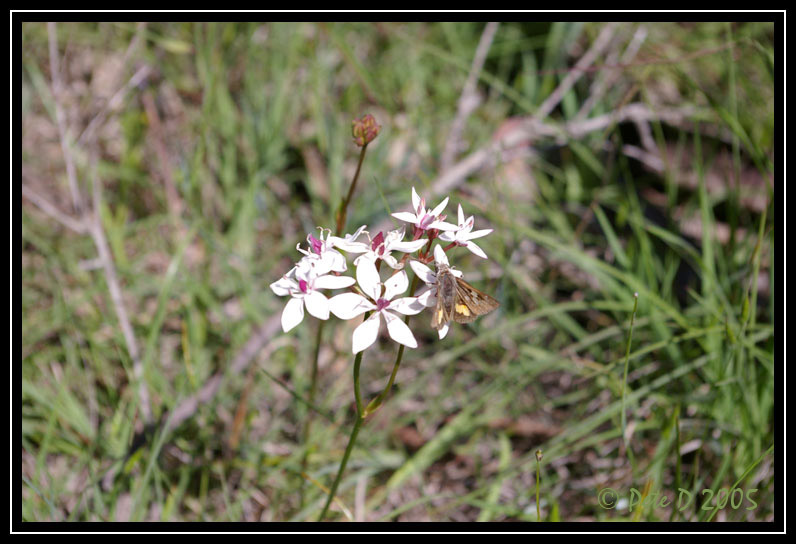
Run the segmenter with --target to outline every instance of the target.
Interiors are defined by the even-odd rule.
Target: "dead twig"
[[[180,217],[182,210],[182,201],[172,174],[172,168],[170,156],[166,148],[164,133],[153,95],[150,91],[145,91],[142,96],[142,99],[153,138],[152,139],[160,166],[160,171],[164,186],[169,210],[172,216],[176,218]]]
[[[167,430],[173,430],[196,412],[199,406],[207,403],[215,396],[221,385],[225,374],[229,373],[233,375],[242,373],[279,330],[281,326],[281,315],[276,314],[259,327],[234,357],[228,370],[222,370],[211,377],[205,384],[198,393],[187,398],[178,405],[167,420]]]
[[[571,71],[570,70],[558,86],[540,106],[534,115],[535,118],[541,120],[546,118],[560,102],[566,94],[605,49],[609,44],[616,28],[616,23],[610,23],[603,28],[588,51],[579,59]]]
[[[73,211],[79,215],[83,210],[83,204],[77,180],[76,170],[70,149],[68,130],[65,114],[61,105],[62,84],[60,72],[60,63],[57,48],[57,39],[56,26],[54,22],[47,22],[48,34],[49,59],[52,83],[52,90],[56,116],[56,121],[62,152],[65,162],[69,187],[72,199]]]
[[[133,362],[133,370],[137,385],[142,417],[146,426],[152,421],[152,415],[148,390],[143,374],[143,368],[138,345],[124,302],[111,252],[102,226],[100,214],[101,204],[101,185],[92,166],[92,177],[93,213],[84,208],[83,199],[78,183],[76,170],[68,137],[68,129],[60,100],[62,86],[58,59],[56,25],[48,22],[49,53],[56,115],[61,146],[64,157],[73,205],[76,213],[82,219],[75,219],[60,213],[57,209],[23,185],[23,193],[27,193],[28,198],[52,217],[82,233],[86,232],[91,236],[98,253],[98,258],[102,264],[111,298],[125,341],[128,353]]]
[[[99,113],[94,117],[78,139],[78,145],[83,145],[92,139],[96,131],[102,124],[110,113],[114,113],[121,107],[124,97],[133,89],[139,86],[151,73],[151,68],[148,66],[143,66],[137,70],[124,86],[119,89],[111,98]]]
[[[591,87],[589,95],[576,115],[574,119],[579,121],[585,119],[597,103],[622,74],[622,69],[614,67],[608,67],[600,74],[605,74],[604,77],[598,78]],[[645,26],[639,26],[636,30],[630,42],[619,60],[622,66],[630,64],[636,56],[647,36],[648,32]],[[609,59],[609,64],[613,64],[612,59]]]
[[[101,181],[97,179],[95,170],[92,166],[92,199],[94,212],[89,223],[89,231],[98,253],[98,257],[102,265],[113,304],[125,341],[129,355],[133,362],[133,373],[137,384],[142,418],[145,424],[149,424],[152,420],[152,414],[148,389],[143,375],[144,370],[139,348],[124,302],[113,259],[101,221]]]
[[[606,129],[611,125],[629,121],[640,122],[662,121],[676,126],[681,125],[693,117],[699,111],[692,107],[670,108],[652,111],[643,103],[631,103],[617,111],[582,121],[574,121],[560,125],[542,122],[533,116],[518,119],[509,129],[502,132],[498,138],[476,150],[444,172],[431,182],[431,194],[435,196],[446,195],[460,185],[468,177],[490,164],[503,159],[505,154],[518,147],[526,148],[541,140],[549,138],[562,145],[571,140],[578,140],[593,132]],[[391,220],[385,220],[376,227],[373,232],[390,229],[392,225]],[[406,207],[400,210],[410,210]]]
[[[23,197],[29,200],[43,212],[50,217],[76,233],[81,234],[86,234],[88,229],[84,222],[78,219],[75,219],[57,209],[57,207],[40,195],[26,183],[22,183],[22,193]]]
[[[94,135],[94,133],[105,120],[109,114],[114,112],[121,107],[124,98],[129,91],[135,88],[148,77],[151,72],[150,66],[144,66],[138,70],[134,74],[127,82],[124,86],[120,87],[106,102],[100,109],[100,110],[91,120],[78,139],[78,145],[83,145],[91,140]],[[147,24],[146,22],[138,22],[136,32],[123,56],[121,63],[122,68],[119,72],[120,76],[125,73],[127,64],[137,51],[141,43],[143,42]]]
[[[484,29],[475,53],[468,76],[457,105],[457,113],[452,124],[440,161],[440,171],[444,172],[451,166],[461,145],[461,137],[467,117],[478,106],[478,97],[476,91],[476,86],[490,47],[499,26],[498,22],[489,22]]]

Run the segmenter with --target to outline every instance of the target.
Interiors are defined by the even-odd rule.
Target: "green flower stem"
[[[323,509],[317,521],[323,520],[335,495],[355,442],[360,429],[368,415],[372,414],[382,403],[391,390],[401,362],[404,351],[404,345],[400,345],[389,381],[384,390],[364,409],[360,389],[360,371],[362,352],[358,353],[355,358],[353,371],[355,396],[358,416],[353,427],[343,458]],[[419,280],[418,276],[414,275],[410,291],[410,296],[414,295]],[[406,315],[404,322],[408,324],[410,316]],[[370,312],[365,315],[365,319],[369,318]]]
[[[360,155],[356,170],[346,198],[341,203],[336,219],[336,235],[340,236],[345,227],[347,216],[347,208],[353,196],[357,183],[366,152],[367,144],[365,144],[361,149]]]
[[[357,413],[360,418],[363,418],[363,404],[361,396],[360,383],[360,368],[362,356],[363,351],[361,351],[355,355],[354,370],[353,372],[354,376],[354,381],[356,405],[357,409]],[[364,318],[367,319],[367,316]]]
[[[634,293],[634,304],[627,341],[623,379],[621,393],[621,423],[622,437],[625,442],[625,446],[627,447],[626,429],[626,398],[627,380],[629,365],[629,358],[633,329],[638,303],[638,293]]]
[[[542,450],[537,450],[535,455],[537,463],[536,480],[536,502],[537,522],[542,521],[541,517],[540,508],[540,466],[542,458]]]
[[[390,378],[386,387],[374,400],[369,403],[364,413],[365,417],[373,413],[381,405],[391,389],[401,363],[405,347],[402,343],[401,343]],[[415,290],[416,290],[419,279],[415,274],[412,281],[409,297],[414,296]],[[405,322],[407,325],[411,316],[407,315],[405,318]]]
[[[336,221],[336,236],[342,236],[345,227],[347,216],[347,210],[352,198],[356,187],[367,148],[367,143],[361,149],[358,164],[347,195],[345,199],[341,201],[337,214]],[[321,320],[317,329],[316,340],[309,395],[309,405],[314,404],[315,393],[317,389],[318,367],[318,362],[323,330],[325,321]],[[314,417],[314,413],[311,409],[307,414],[303,432],[303,443],[305,448],[302,458],[301,466],[302,473],[306,472],[308,462],[309,446],[308,448],[310,433]],[[300,490],[300,495],[299,504],[302,509],[304,505],[304,488],[302,483]],[[358,400],[358,405],[359,413],[362,414],[361,405],[361,400]]]
[[[399,349],[390,378],[386,387],[375,399],[371,401],[365,409],[363,417],[367,417],[376,411],[381,405],[392,387],[398,370],[400,366],[404,350],[405,345],[400,345]],[[409,316],[406,316],[405,322],[407,322]]]
[[[319,359],[319,355],[325,321],[319,319],[316,335],[316,340],[308,399],[308,404],[313,407],[317,388],[317,382]],[[314,416],[314,410],[309,410],[307,414],[303,432],[302,444],[304,445],[304,451],[302,456],[301,469],[302,474],[306,473],[309,453],[309,439]],[[303,508],[304,504],[304,480],[302,476],[302,481],[299,493],[299,509]]]
[[[362,355],[360,351],[355,358],[353,375],[354,374],[355,395],[357,407],[357,418],[351,432],[345,452],[340,464],[337,474],[328,494],[327,499],[320,515],[317,521],[323,521],[330,505],[335,496],[343,474],[360,429],[364,422],[365,418],[363,412],[360,389],[360,382],[359,378]]]

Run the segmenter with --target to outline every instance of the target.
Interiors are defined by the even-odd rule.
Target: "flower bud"
[[[375,119],[371,114],[367,114],[360,119],[356,119],[352,121],[352,134],[355,144],[360,147],[364,147],[376,138],[380,132],[381,126],[377,124]]]

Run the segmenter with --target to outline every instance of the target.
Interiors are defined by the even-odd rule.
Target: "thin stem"
[[[327,499],[320,515],[317,521],[323,521],[325,516],[332,501],[335,496],[343,474],[360,429],[365,420],[363,412],[360,389],[360,382],[359,378],[362,355],[362,351],[356,355],[353,372],[354,376],[355,395],[357,407],[357,417],[353,428],[343,457],[339,466],[337,474],[328,494]]]
[[[622,437],[625,442],[625,446],[627,449],[626,424],[626,413],[625,409],[626,399],[627,380],[629,364],[629,357],[633,328],[638,302],[638,293],[634,293],[634,306],[631,318],[630,328],[627,341],[626,350],[624,372],[622,385],[621,406],[621,417]]]
[[[395,378],[401,363],[405,347],[402,343],[401,343],[390,378],[386,387],[374,400],[369,403],[364,413],[365,417],[373,413],[381,405],[393,386]],[[419,279],[416,275],[413,278],[410,290],[410,297],[414,295]],[[407,325],[411,316],[407,315],[404,320]]]
[[[360,368],[362,356],[362,351],[356,354],[353,373],[354,375],[355,397],[358,417],[363,419],[363,414],[364,410],[361,396],[360,383]]]
[[[356,170],[346,198],[341,204],[340,208],[337,215],[336,228],[336,235],[340,236],[345,226],[347,215],[347,208],[353,196],[357,183],[366,152],[367,144],[365,144],[361,149],[360,155]]]
[[[369,403],[364,412],[364,417],[367,417],[377,410],[381,405],[391,389],[400,366],[404,350],[404,345],[400,345],[399,349],[390,378],[386,387],[374,400]],[[409,315],[405,317],[405,322],[408,322]]]
[[[355,190],[367,148],[367,143],[361,149],[358,164],[347,195],[345,199],[341,201],[336,220],[336,236],[341,236],[345,227],[347,215],[347,210]],[[308,403],[312,406],[317,388],[318,372],[318,362],[323,330],[325,321],[320,320],[317,331]],[[303,435],[304,452],[302,459],[302,473],[306,472],[309,450],[308,443],[314,415],[314,411],[308,411],[306,418]],[[362,404],[359,395],[358,384],[355,390],[357,394],[358,414],[362,414]],[[301,508],[304,504],[304,485],[302,480],[299,503]],[[356,378],[358,381],[358,365],[355,365]],[[361,362],[361,352],[356,360]],[[331,496],[335,495],[333,490]]]
[[[336,476],[318,521],[322,521],[335,495],[348,461],[352,449],[357,437],[359,430],[364,423],[367,416],[377,409],[386,397],[391,389],[401,362],[405,346],[400,345],[394,366],[388,384],[379,396],[365,408],[362,401],[360,386],[360,371],[362,352],[356,354],[353,371],[354,381],[354,389],[358,416],[349,438],[348,444]],[[419,279],[415,274],[411,285],[410,296],[414,294]],[[408,323],[410,316],[406,315],[404,323]],[[366,320],[370,313],[365,315]]]
[[[540,506],[540,465],[542,457],[542,451],[537,449],[536,454],[537,465],[536,478],[536,503],[537,521],[541,521]]]
[[[316,335],[316,340],[308,399],[308,403],[310,406],[314,405],[314,400],[317,388],[317,381],[319,361],[319,356],[323,330],[326,321],[322,320],[318,320],[318,325]],[[306,472],[308,462],[309,450],[309,439],[314,418],[314,413],[311,409],[307,414],[303,432],[302,443],[304,446],[304,451],[302,456],[301,469],[302,474]],[[304,505],[304,480],[303,477],[300,485],[299,504],[302,509]]]

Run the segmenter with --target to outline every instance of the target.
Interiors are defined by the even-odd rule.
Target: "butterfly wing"
[[[476,317],[486,314],[496,309],[500,305],[497,300],[475,288],[463,280],[457,278],[456,287],[456,298],[453,310],[453,317],[456,322],[461,323],[469,323],[475,320]]]

